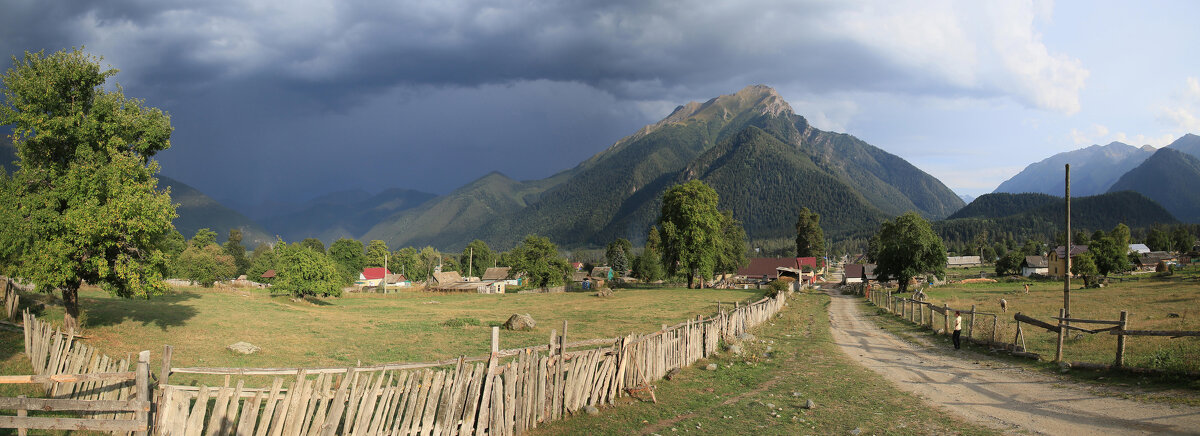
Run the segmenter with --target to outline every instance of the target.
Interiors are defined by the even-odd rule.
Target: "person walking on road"
[[[954,324],[954,328],[952,338],[955,349],[960,349],[960,340],[962,324],[962,319],[960,311],[956,311],[955,314]]]

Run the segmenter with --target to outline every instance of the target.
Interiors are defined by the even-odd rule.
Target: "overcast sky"
[[[1162,146],[1185,133],[1200,133],[1199,2],[843,1],[472,1],[216,0],[203,2],[158,0],[70,1],[6,0],[0,4],[0,54],[82,46],[122,72],[115,77],[127,94],[170,112],[175,129],[172,148],[158,155],[164,172],[223,201],[245,203],[272,198],[303,199],[341,189],[401,187],[443,194],[495,169],[520,180],[542,178],[572,166],[690,100],[702,101],[758,83],[772,86],[818,128],[852,134],[912,162],[960,194],[985,194],[1029,164],[1063,151],[1114,141]]]

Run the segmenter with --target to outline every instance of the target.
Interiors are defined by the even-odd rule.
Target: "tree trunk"
[[[693,289],[694,279],[695,276],[693,272],[689,272],[688,277],[688,281],[687,288],[689,289]]]
[[[80,333],[79,317],[78,294],[80,283],[76,283],[67,287],[61,289],[65,311],[64,320],[64,329],[68,331],[72,331],[76,333]]]

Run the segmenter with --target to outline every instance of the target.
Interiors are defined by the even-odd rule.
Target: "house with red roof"
[[[355,282],[356,285],[363,286],[379,286],[385,277],[393,274],[388,269],[380,267],[374,268],[364,268],[360,274],[358,281]]]

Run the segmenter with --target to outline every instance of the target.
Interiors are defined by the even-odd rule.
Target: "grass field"
[[[618,401],[618,407],[606,408],[597,416],[582,415],[540,427],[530,434],[545,435],[709,434],[726,435],[925,434],[995,434],[992,430],[964,422],[908,393],[900,391],[881,376],[853,362],[831,340],[827,307],[830,300],[826,294],[806,293],[793,296],[779,317],[753,331],[758,340],[747,346],[747,355],[740,357],[724,353],[713,359],[700,361],[670,381],[656,381],[658,404],[626,397]],[[703,370],[708,363],[718,363],[717,371]],[[811,398],[817,407],[808,410],[802,407]]]
[[[1071,317],[1078,319],[1117,320],[1122,309],[1129,312],[1129,330],[1200,330],[1200,281],[1195,279],[1200,272],[1196,266],[1165,278],[1141,275],[1137,281],[1114,282],[1103,289],[1081,289],[1082,280],[1073,281],[1071,293]],[[1008,311],[1001,314],[997,336],[1004,341],[1012,342],[1015,334],[1015,324],[1012,317],[1017,312],[1051,323],[1063,303],[1063,283],[1059,281],[1002,281],[997,283],[953,284],[925,289],[930,301],[936,304],[944,303],[955,308],[969,308],[973,303],[979,311],[1000,313],[999,299],[1007,299]],[[1126,365],[1182,371],[1200,371],[1200,337],[1175,338],[1138,336],[1126,338]],[[1106,333],[1094,334],[1071,332],[1065,344],[1064,360],[1110,363],[1115,359],[1116,337]],[[1046,358],[1054,358],[1057,334],[1025,325],[1026,347]],[[990,338],[992,329],[991,317],[978,317],[975,335]],[[1031,283],[1030,293],[1024,294],[1023,283]],[[1107,326],[1094,324],[1083,328],[1102,328]]]
[[[246,367],[346,366],[357,363],[420,362],[466,356],[486,355],[490,348],[490,325],[499,325],[514,313],[528,313],[538,322],[535,330],[524,332],[501,330],[500,348],[512,348],[546,343],[551,329],[561,329],[562,320],[569,321],[569,340],[613,337],[656,331],[663,324],[675,324],[697,314],[714,314],[717,300],[729,304],[762,296],[756,290],[621,290],[613,297],[601,299],[588,293],[482,295],[405,292],[389,294],[349,294],[341,298],[307,301],[269,295],[263,291],[186,288],[149,300],[129,300],[112,297],[94,288],[81,292],[81,305],[86,311],[85,340],[115,357],[148,349],[157,357],[165,343],[174,346],[173,366]],[[262,352],[247,356],[234,354],[224,348],[241,340],[262,347]],[[48,304],[41,318],[61,323],[61,306]]]

